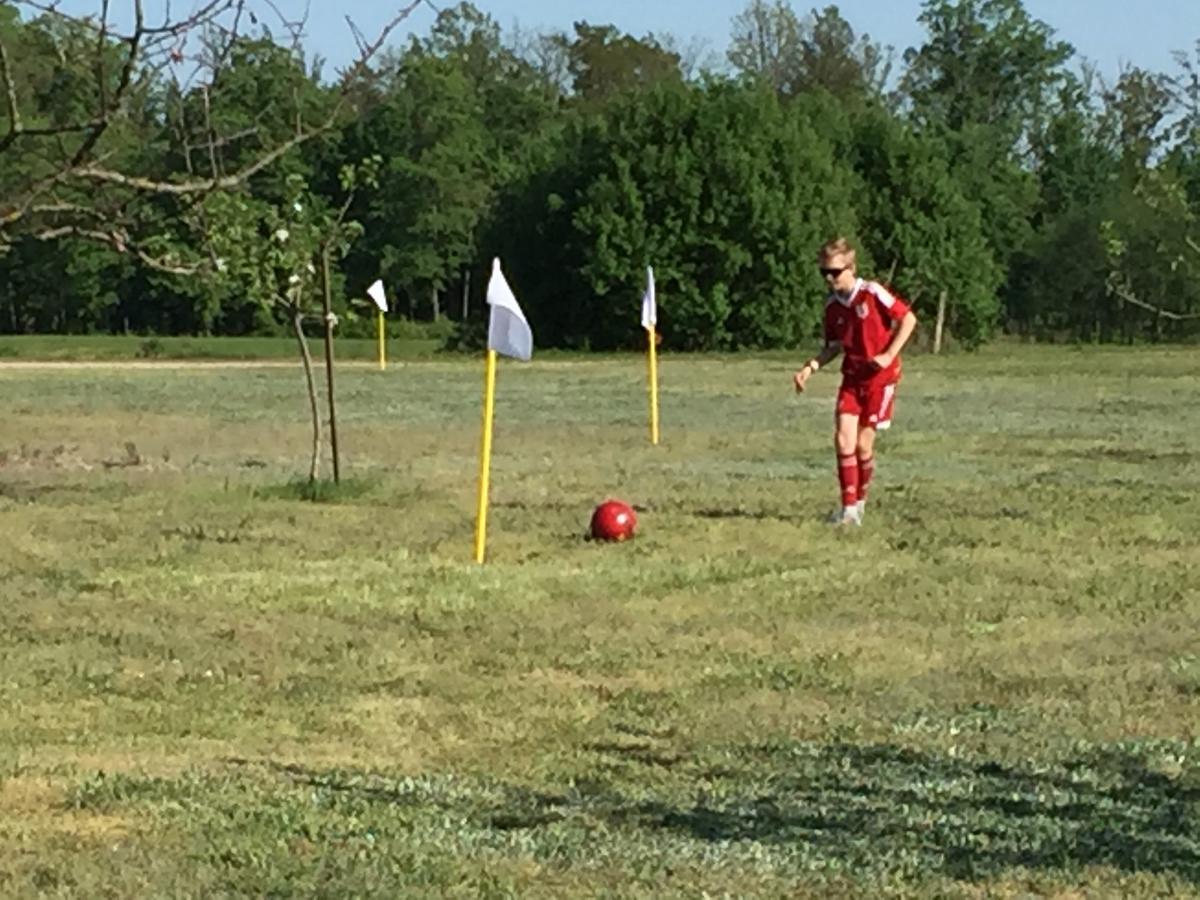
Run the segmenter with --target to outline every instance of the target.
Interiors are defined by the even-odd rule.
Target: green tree
[[[1038,200],[1032,219],[1033,237],[1011,259],[1006,310],[1009,323],[1023,333],[1046,337],[1067,336],[1086,340],[1098,334],[1108,294],[1108,260],[1100,228],[1121,191],[1120,151],[1096,104],[1091,72],[1085,70],[1082,78],[1073,76],[1064,83],[1033,149]]]
[[[807,89],[820,88],[844,101],[859,100],[874,100],[883,97],[892,66],[892,50],[871,40],[869,35],[856,35],[852,27],[842,16],[837,5],[830,5],[821,10],[814,10],[806,23],[800,45],[800,81]]]
[[[1127,174],[1132,177],[1147,168],[1151,161],[1166,144],[1169,139],[1168,122],[1173,103],[1169,76],[1130,66],[1124,69],[1113,86],[1104,92],[1105,109],[1104,114],[1120,148]]]
[[[914,302],[925,321],[931,323],[941,292],[947,295],[947,326],[951,334],[970,347],[989,339],[1000,319],[1000,303],[997,292],[1004,274],[988,244],[981,208],[968,197],[951,161],[951,148],[944,142],[876,110],[860,117],[853,127],[852,146],[846,150],[864,184],[860,209],[863,244],[877,263],[894,273],[894,287]]]
[[[791,96],[800,90],[801,23],[791,6],[783,0],[751,0],[746,8],[733,19],[731,40],[727,53],[728,60],[737,73],[761,79],[780,96]]]
[[[332,208],[320,197],[310,192],[302,175],[292,174],[285,181],[283,202],[273,203],[246,193],[215,193],[205,202],[205,214],[214,222],[212,248],[216,256],[215,270],[221,280],[252,297],[267,313],[289,322],[296,338],[303,365],[310,404],[312,435],[309,482],[318,480],[322,440],[322,431],[314,369],[304,329],[306,320],[323,319],[329,331],[333,326],[329,298],[332,289],[329,260],[342,260],[362,233],[361,224],[347,218],[357,187],[374,187],[381,160],[376,158],[342,168],[341,185],[348,196],[339,209]]]
[[[891,69],[891,49],[872,41],[868,35],[858,36],[835,4],[813,11],[801,20],[783,0],[752,0],[733,22],[733,33],[727,57],[737,73],[762,79],[782,96],[793,96],[805,91],[823,90],[844,101],[882,98]]]
[[[1168,79],[1178,117],[1173,128],[1174,142],[1170,152],[1172,166],[1179,172],[1194,209],[1200,210],[1200,39],[1197,39],[1192,55],[1180,52],[1174,55],[1180,71]]]
[[[1046,125],[1038,136],[1034,154],[1036,159],[1040,218],[1052,219],[1078,206],[1091,207],[1108,200],[1114,194],[1120,175],[1120,151],[1100,112],[1093,103],[1090,79],[1071,78],[1064,85],[1047,119]]]
[[[1034,152],[1045,133],[1049,116],[1069,77],[1064,65],[1075,52],[1069,44],[1055,39],[1053,29],[1028,14],[1021,0],[925,0],[919,20],[928,33],[924,44],[905,53],[907,68],[900,85],[912,120],[947,144],[954,162],[954,174],[967,198],[979,207],[985,240],[1004,277],[1000,291],[1006,306],[1018,307],[1017,288],[1008,276],[1033,239],[1038,202]]]
[[[654,266],[661,299],[660,324],[668,342],[686,349],[789,346],[810,338],[818,326],[824,296],[813,262],[815,249],[838,224],[853,221],[847,176],[837,168],[829,144],[814,124],[783,106],[769,89],[717,80],[694,86],[667,83],[647,92],[626,94],[606,106],[602,115],[578,118],[566,136],[555,169],[536,178],[504,211],[493,239],[537,321],[540,339],[556,345],[608,348],[634,345],[640,335],[637,311],[646,265]]]
[[[494,184],[504,184],[523,169],[527,147],[547,125],[557,110],[560,94],[534,67],[505,44],[499,24],[471,4],[463,2],[440,12],[427,38],[417,44],[414,51],[454,64],[473,88],[488,147],[485,160]]]
[[[1101,225],[1112,206],[1111,200],[1071,205],[1043,222],[1030,251],[1018,260],[1014,273],[1017,289],[1008,310],[1012,324],[1023,333],[1046,339],[1069,338],[1077,340],[1093,340],[1112,337],[1115,323],[1109,295],[1110,264],[1107,247],[1101,232]]]
[[[1195,236],[1200,233],[1200,218],[1189,202],[1185,188],[1174,172],[1165,166],[1145,172],[1121,194],[1101,228],[1108,262],[1107,297],[1109,312],[1098,335],[1101,340],[1121,339],[1128,343],[1140,337],[1157,340],[1194,334],[1200,329],[1200,243]]]
[[[938,125],[956,133],[968,125],[991,125],[1010,148],[1039,132],[1045,110],[1066,76],[1063,66],[1075,52],[1070,44],[1055,40],[1052,27],[1029,16],[1021,0],[924,0],[918,20],[928,32],[924,45],[905,52],[906,69],[900,86],[918,123]]]
[[[65,239],[61,242],[47,242],[23,236],[0,258],[0,333],[89,333],[124,330],[121,303],[123,283],[129,278],[131,266],[127,260],[92,243],[75,239]]]
[[[951,172],[965,198],[978,207],[984,240],[1002,276],[998,290],[1001,304],[1005,309],[1014,304],[1016,288],[1010,277],[1016,260],[1030,245],[1034,239],[1039,200],[1037,175],[998,141],[995,129],[985,125],[970,125],[957,132],[943,136],[951,163]]]
[[[675,82],[682,80],[679,54],[665,47],[651,35],[641,39],[622,33],[613,25],[592,25],[586,22],[577,22],[574,26],[575,34],[573,40],[562,34],[559,39],[564,42],[573,89],[576,96],[584,101],[602,101],[624,91],[652,86],[664,81]]]
[[[438,315],[438,297],[475,256],[477,230],[493,195],[493,172],[489,163],[489,145],[478,94],[456,60],[417,53],[406,55],[385,84],[383,95],[373,113],[348,131],[342,152],[381,156],[386,160],[376,189],[361,195],[353,213],[363,224],[367,232],[351,262],[352,284],[361,289],[378,274],[407,295],[410,315]]]

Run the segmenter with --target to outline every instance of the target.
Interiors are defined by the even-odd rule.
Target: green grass
[[[1183,896],[1200,894],[1200,421],[1192,412],[1200,366],[1192,349],[1009,349],[910,361],[894,431],[881,438],[877,490],[864,529],[843,532],[820,524],[835,495],[829,430],[835,378],[820,376],[813,396],[791,396],[786,356],[663,358],[663,445],[647,444],[642,361],[637,357],[501,363],[488,566],[470,564],[482,373],[476,359],[418,361],[382,372],[347,366],[337,380],[344,486],[305,494],[306,406],[299,369],[0,369],[0,595],[0,893],[9,896],[992,896]],[[642,522],[634,542],[606,547],[582,539],[593,504],[612,495],[636,504]]]
[[[207,360],[299,360],[296,339],[291,336],[269,337],[180,337],[110,336],[0,335],[0,360],[35,361]],[[436,354],[443,344],[443,339],[434,333],[424,334],[419,327],[398,328],[387,340],[386,353],[389,360],[427,359]],[[335,344],[335,357],[342,360],[373,361],[378,360],[378,343],[373,339],[338,337]],[[322,334],[313,334],[307,339],[313,356],[323,360],[324,347]]]

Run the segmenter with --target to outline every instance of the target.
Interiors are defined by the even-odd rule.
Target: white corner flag
[[[388,310],[386,294],[382,280],[376,280],[366,291],[378,308],[377,321],[379,367],[381,371],[386,370],[386,336],[385,315]]]
[[[500,260],[496,258],[493,264],[493,270],[487,291],[487,303],[491,306],[488,336],[488,349],[507,356],[526,361],[531,359],[533,348],[532,332],[513,292],[507,282],[501,268]]]
[[[653,271],[652,267],[647,267],[647,286],[643,296],[641,321],[643,328],[650,329],[657,324],[656,291]]]
[[[647,285],[642,302],[641,323],[647,334],[647,349],[649,394],[650,400],[650,436],[652,444],[658,445],[660,438],[658,387],[657,350],[658,337],[656,329],[657,316],[655,280],[652,267],[647,266]]]
[[[388,306],[384,286],[382,280],[377,280],[367,289],[367,293],[379,309],[380,312],[386,313],[388,310]]]
[[[475,561],[480,564],[485,562],[493,426],[494,416],[497,358],[499,354],[526,361],[531,358],[533,349],[532,332],[518,303],[502,272],[500,260],[496,257],[487,290],[487,301],[491,308],[490,315],[487,348],[477,516],[475,538]]]

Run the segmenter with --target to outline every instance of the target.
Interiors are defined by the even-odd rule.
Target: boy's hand
[[[807,364],[794,374],[794,384],[796,393],[802,393],[805,389],[807,380],[811,377],[813,370],[810,365]]]
[[[873,358],[872,362],[881,370],[886,369],[892,365],[895,360],[895,356],[889,353],[885,352]]]

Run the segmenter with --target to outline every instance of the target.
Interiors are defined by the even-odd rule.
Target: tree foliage
[[[782,96],[789,97],[815,90],[823,90],[845,101],[879,98],[885,92],[892,65],[891,49],[874,42],[866,35],[859,36],[834,4],[801,18],[784,0],[753,0],[733,21],[733,31],[727,57],[736,72],[761,80]]]
[[[919,18],[925,36],[894,72],[892,50],[855,29],[835,5],[801,10],[782,0],[751,0],[732,21],[726,70],[699,65],[700,50],[670,34],[631,35],[614,24],[578,21],[569,32],[509,32],[469,1],[440,9],[424,31],[393,47],[363,39],[363,58],[332,78],[305,52],[302,24],[268,17],[272,6],[207,0],[166,31],[143,15],[124,29],[26,0],[0,2],[0,330],[10,332],[276,333],[293,327],[315,265],[307,229],[337,229],[332,301],[340,315],[379,276],[410,318],[454,317],[467,337],[483,323],[483,291],[492,256],[501,255],[543,345],[626,348],[641,340],[636,309],[647,264],[656,269],[667,346],[692,349],[795,346],[815,337],[824,293],[812,260],[817,245],[836,233],[858,242],[863,274],[891,281],[929,321],[945,295],[948,331],[962,345],[975,346],[1004,329],[1035,337],[1125,341],[1187,338],[1200,330],[1200,42],[1185,34],[1172,72],[1126,68],[1106,83],[1019,0],[924,0]],[[256,28],[233,16],[253,5],[260,12]]]

